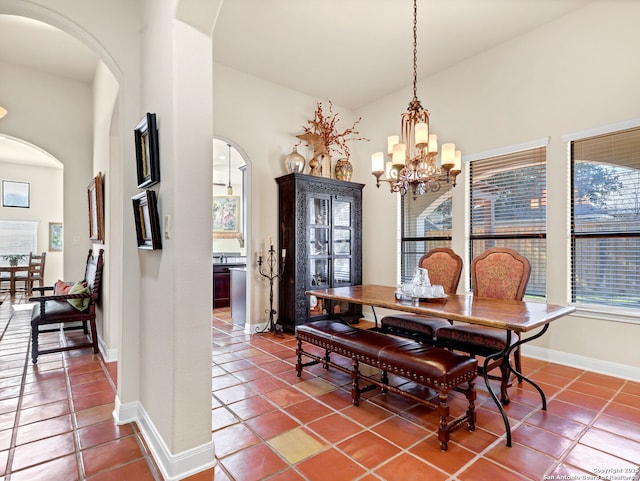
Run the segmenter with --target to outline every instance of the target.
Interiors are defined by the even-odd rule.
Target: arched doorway
[[[250,325],[250,309],[247,309],[249,297],[250,283],[246,281],[251,270],[247,264],[247,244],[249,225],[249,160],[243,150],[232,141],[218,136],[213,142],[212,215],[212,274],[213,278],[212,305],[214,309],[229,309],[234,324],[245,327]]]

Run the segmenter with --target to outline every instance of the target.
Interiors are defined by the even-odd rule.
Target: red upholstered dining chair
[[[456,294],[463,266],[463,260],[451,248],[434,248],[420,258],[418,266],[427,269],[431,285],[442,285],[446,294]],[[381,321],[381,331],[418,340],[422,342],[432,344],[435,331],[441,327],[452,325],[447,320],[410,314],[396,314],[384,317]]]
[[[522,300],[530,277],[531,267],[528,260],[513,249],[505,248],[491,248],[474,258],[471,265],[471,274],[473,294],[478,297],[512,300]],[[468,353],[473,356],[487,356],[501,352],[505,349],[507,340],[507,331],[482,326],[456,323],[452,325],[438,328],[435,334],[436,344],[448,348]],[[501,384],[501,403],[507,405],[509,401],[507,390],[510,380],[510,374],[507,365],[508,359],[499,358],[487,365],[487,372],[499,366],[501,373],[500,378]],[[516,371],[521,372],[520,351],[518,347],[514,352],[514,360]],[[518,335],[512,332],[510,346],[519,340]]]

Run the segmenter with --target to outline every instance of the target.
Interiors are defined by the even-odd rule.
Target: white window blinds
[[[533,269],[525,295],[542,298],[546,297],[546,216],[547,200],[546,169],[546,147],[535,148],[473,161],[470,165],[470,227],[471,259],[492,247],[507,247],[516,250],[530,261]]]
[[[636,308],[640,307],[640,129],[636,128],[578,140],[571,143],[572,189],[571,217],[572,221],[572,301],[579,304],[594,304]]]

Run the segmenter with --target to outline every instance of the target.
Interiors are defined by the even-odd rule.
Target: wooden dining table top
[[[407,312],[427,316],[435,317],[518,332],[526,332],[548,324],[554,320],[574,312],[576,307],[556,305],[533,301],[517,301],[477,297],[470,293],[449,295],[445,298],[423,300],[417,303],[407,300],[398,300],[395,296],[396,288],[382,285],[357,285],[337,288],[309,290],[305,294],[332,301],[344,301],[352,303]]]

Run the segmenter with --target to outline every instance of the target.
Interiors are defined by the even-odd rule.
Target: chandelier
[[[387,140],[387,148],[389,159],[385,164],[383,151],[372,154],[372,173],[376,178],[376,184],[379,189],[381,182],[388,182],[392,193],[399,192],[402,196],[411,191],[414,198],[427,192],[434,192],[439,190],[442,182],[450,182],[455,188],[457,175],[461,173],[461,152],[455,150],[455,145],[451,143],[443,143],[441,157],[438,159],[438,144],[436,135],[429,132],[429,111],[423,107],[417,97],[417,1],[413,0],[413,98],[409,104],[407,111],[401,115],[401,135],[390,136]]]

